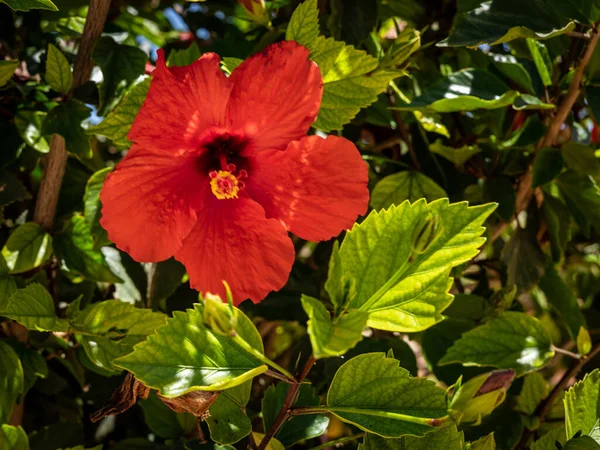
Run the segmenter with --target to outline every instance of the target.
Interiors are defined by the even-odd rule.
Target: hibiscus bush
[[[597,124],[600,113],[600,6],[599,0],[213,0],[196,2],[148,0],[0,0],[0,450],[115,449],[212,449],[509,450],[600,449],[600,149]]]

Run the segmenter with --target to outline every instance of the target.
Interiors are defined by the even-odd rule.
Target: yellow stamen
[[[238,198],[238,193],[241,187],[237,177],[228,171],[220,170],[211,172],[209,175],[211,179],[210,181],[211,189],[216,198],[221,200],[224,199],[229,199]]]

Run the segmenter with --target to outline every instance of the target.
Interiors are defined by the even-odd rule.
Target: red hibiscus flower
[[[325,139],[306,134],[317,115],[321,101],[323,81],[318,67],[308,59],[309,50],[293,42],[288,41],[275,44],[244,62],[228,77],[221,72],[218,54],[207,53],[188,67],[167,67],[161,50],[148,95],[128,135],[134,143],[125,158],[107,178],[100,196],[103,206],[101,223],[114,243],[138,261],[157,262],[173,256],[186,266],[193,289],[224,295],[223,280],[229,282],[236,304],[248,298],[257,303],[271,291],[280,289],[287,281],[295,256],[288,230],[304,239],[315,241],[328,239],[351,227],[358,216],[365,213],[368,205],[367,168],[355,146],[344,138],[329,136]]]

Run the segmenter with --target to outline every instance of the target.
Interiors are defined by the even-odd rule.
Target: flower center
[[[233,164],[229,164],[224,167],[228,170],[221,170],[209,172],[211,190],[217,199],[221,200],[238,198],[238,194],[245,186],[243,181],[240,181],[248,176],[245,170],[240,170],[236,177],[235,173],[237,167]]]
[[[216,199],[223,200],[238,198],[239,192],[245,187],[243,180],[249,176],[246,170],[247,162],[244,152],[250,144],[247,138],[240,134],[216,128],[208,130],[199,146],[206,151],[199,160],[201,170],[208,172],[211,190]]]

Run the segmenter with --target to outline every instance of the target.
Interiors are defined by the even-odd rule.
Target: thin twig
[[[578,354],[565,349],[559,347],[553,346],[553,350],[557,353],[565,355],[577,360],[581,360],[582,356]]]
[[[534,413],[534,417],[538,417],[540,426],[544,422],[546,415],[549,413],[555,402],[560,395],[565,389],[570,380],[576,376],[588,362],[600,353],[600,344],[596,344],[588,354],[582,357],[566,372],[558,383],[554,387],[549,395],[543,402],[539,404]],[[533,433],[530,429],[525,429],[517,446],[516,449],[524,449],[528,448],[528,443]]]
[[[257,450],[265,450],[268,444],[288,418],[289,416],[289,411],[295,402],[298,391],[303,381],[316,362],[315,356],[311,356],[296,379],[296,382],[291,385],[279,414],[276,419],[263,438],[258,447]]]
[[[51,142],[50,151],[46,158],[44,168],[34,212],[34,221],[46,229],[51,229],[53,225],[60,191],[68,157],[65,139],[57,134],[53,134]],[[91,0],[83,33],[74,67],[72,91],[79,86],[86,82],[89,78],[93,65],[91,58],[92,49],[95,42],[102,32],[107,17],[110,4],[110,0]]]
[[[600,22],[597,22],[593,29],[585,51],[575,70],[567,93],[561,103],[556,113],[549,124],[548,130],[540,145],[541,148],[554,145],[564,122],[568,117],[573,107],[583,90],[582,83],[585,71],[591,60],[600,37]],[[516,208],[517,214],[525,210],[529,204],[533,193],[531,188],[533,180],[532,163],[522,178],[517,191]]]
[[[591,39],[591,36],[587,33],[583,33],[575,31],[569,31],[565,33],[567,36],[576,38],[580,39],[589,40]]]

